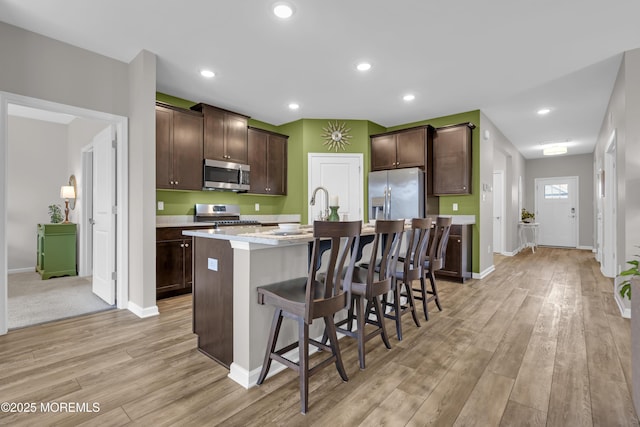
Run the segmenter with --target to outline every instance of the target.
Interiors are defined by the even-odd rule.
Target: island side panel
[[[194,331],[198,336],[198,346],[199,350],[228,368],[233,360],[233,251],[228,240],[223,240],[195,237],[193,244],[194,265],[193,296],[193,315]]]

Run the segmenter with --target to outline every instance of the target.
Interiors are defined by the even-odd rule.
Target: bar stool
[[[404,220],[377,220],[375,227],[375,234],[369,265],[377,268],[371,268],[355,267],[351,285],[351,293],[352,301],[347,318],[336,323],[337,330],[345,335],[357,339],[360,370],[365,368],[365,343],[379,334],[387,349],[391,348],[385,325],[380,298],[392,290],[392,281],[398,259],[404,228]],[[365,324],[373,325],[375,329],[369,333],[365,332]],[[355,331],[352,329],[355,318],[357,327]],[[380,250],[381,258],[377,259]],[[366,298],[366,310],[364,307]],[[346,324],[346,328],[341,327]]]
[[[358,245],[362,221],[338,222],[315,221],[313,230],[314,242],[308,277],[301,277],[257,288],[259,303],[276,306],[261,372],[257,384],[262,384],[267,375],[273,359],[298,372],[299,378],[301,413],[306,413],[308,409],[308,378],[322,368],[334,362],[342,380],[348,381],[341,357],[333,318],[334,314],[347,307],[350,302],[351,283],[355,262],[355,251]],[[283,317],[292,318],[298,322],[299,340],[276,351],[276,345]],[[331,243],[328,269],[322,281],[316,279],[316,267],[320,253],[320,243],[322,239],[329,239]],[[329,345],[314,340],[309,337],[309,325],[317,318],[323,318],[325,323],[325,333],[328,337]],[[330,356],[313,367],[309,367],[309,343],[325,351]],[[298,347],[299,361],[295,362],[285,358],[283,354]]]
[[[424,275],[424,266],[431,228],[434,220],[430,217],[426,218],[416,218],[412,219],[409,241],[406,253],[404,258],[400,258],[402,270],[397,269],[395,273],[395,283],[392,288],[394,295],[394,299],[392,303],[387,302],[387,295],[383,296],[383,308],[390,307],[392,309],[389,313],[385,313],[385,317],[395,320],[396,325],[397,339],[402,341],[402,328],[401,319],[402,315],[410,312],[416,326],[421,327],[416,313],[413,295],[412,284],[413,280],[420,280]],[[402,303],[402,297],[406,298],[406,304]]]
[[[434,272],[440,270],[444,265],[446,255],[446,251],[452,219],[451,217],[437,217],[436,223],[432,233],[432,237],[429,246],[428,255],[424,263],[424,273],[420,279],[420,288],[411,288],[415,292],[420,293],[414,296],[414,298],[422,301],[423,309],[426,321],[429,321],[427,303],[435,300],[438,310],[442,311],[434,275]],[[426,277],[429,279],[431,290],[427,290]]]

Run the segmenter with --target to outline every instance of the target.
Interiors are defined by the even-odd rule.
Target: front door
[[[578,203],[577,186],[577,177],[560,177],[558,178],[539,178],[535,180],[536,188],[536,221],[539,225],[538,244],[547,246],[570,247],[577,248]]]
[[[113,276],[115,269],[115,228],[116,220],[114,212],[115,200],[115,149],[112,143],[114,133],[112,126],[105,129],[93,138],[93,215],[92,219],[93,227],[93,292],[110,305],[115,304],[115,280]]]
[[[339,203],[338,212],[341,220],[346,219],[351,221],[363,219],[363,191],[364,185],[362,171],[363,158],[361,154],[337,154],[309,153],[308,158],[309,169],[308,176],[308,199],[310,199],[313,191],[316,187],[321,186],[327,189],[330,196],[337,196]],[[315,206],[308,206],[308,223],[312,223],[324,208],[324,195],[320,196],[321,192],[318,193]]]

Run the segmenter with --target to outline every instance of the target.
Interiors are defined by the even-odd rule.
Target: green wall
[[[194,191],[156,190],[156,200],[164,202],[165,207],[164,211],[156,211],[157,215],[193,215],[195,203],[219,203],[238,204],[242,214],[300,214],[302,223],[308,223],[308,153],[331,153],[323,143],[324,139],[322,135],[329,122],[345,123],[352,137],[342,153],[363,153],[365,212],[367,212],[368,186],[367,178],[370,167],[370,150],[369,135],[429,124],[435,128],[467,122],[477,125],[472,134],[472,194],[461,196],[439,196],[439,212],[444,215],[476,215],[476,223],[473,227],[472,271],[478,273],[479,267],[480,177],[480,110],[467,112],[400,125],[387,128],[370,121],[362,120],[324,119],[303,119],[277,126],[251,119],[249,125],[255,127],[288,135],[288,171],[287,196],[276,196],[241,194],[213,191]],[[194,102],[157,92],[158,101],[185,108],[191,107]],[[256,203],[260,203],[260,212],[255,211],[254,207]],[[458,203],[458,211],[453,211],[453,203]]]

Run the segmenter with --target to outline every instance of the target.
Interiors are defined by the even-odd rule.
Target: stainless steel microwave
[[[243,164],[207,159],[204,162],[204,190],[222,190],[238,192],[247,192],[250,188],[250,166]]]

